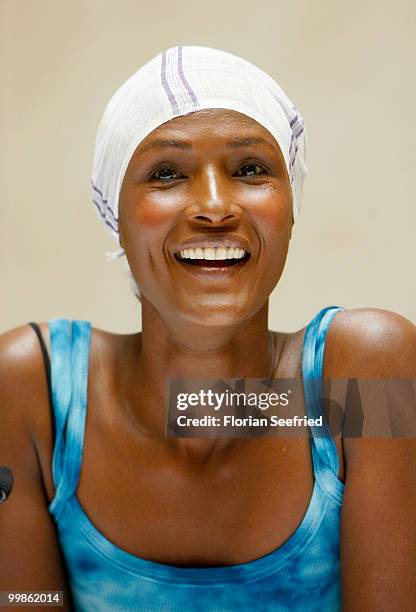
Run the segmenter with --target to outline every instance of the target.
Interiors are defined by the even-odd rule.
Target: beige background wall
[[[416,3],[412,1],[340,0],[186,1],[94,0],[0,0],[1,101],[0,218],[0,332],[29,320],[41,321],[58,316],[89,319],[97,326],[120,332],[136,330],[140,322],[139,308],[118,262],[107,264],[103,254],[116,246],[98,221],[89,195],[89,180],[95,131],[105,105],[114,90],[146,61],[163,49],[176,44],[200,44],[222,48],[244,56],[272,74],[302,111],[309,133],[309,173],[305,190],[304,208],[295,230],[286,271],[271,300],[271,324],[274,329],[294,329],[306,323],[322,306],[335,303],[348,307],[373,306],[397,311],[416,322],[415,232],[416,224],[415,178],[416,38]]]

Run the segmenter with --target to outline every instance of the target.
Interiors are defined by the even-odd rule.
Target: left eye
[[[155,180],[163,182],[167,182],[181,178],[183,178],[181,174],[172,168],[166,167],[158,170],[153,173],[151,178]]]
[[[265,174],[266,172],[265,168],[257,164],[251,163],[243,165],[237,172],[236,172],[234,176],[244,177],[255,177],[261,174]]]

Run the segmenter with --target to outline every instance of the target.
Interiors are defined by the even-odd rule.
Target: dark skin
[[[88,413],[82,471],[77,496],[95,526],[118,546],[145,559],[176,565],[210,566],[245,563],[269,553],[283,544],[299,525],[310,500],[314,481],[308,439],[165,439],[164,434],[164,387],[167,377],[266,377],[301,377],[300,360],[304,329],[292,334],[267,330],[268,297],[282,275],[292,231],[291,189],[280,149],[269,132],[255,122],[233,111],[208,110],[175,119],[154,131],[138,147],[127,169],[120,197],[120,238],[133,273],[141,289],[143,333],[121,336],[93,329],[88,394]],[[416,522],[416,440],[338,439],[339,477],[345,484],[341,533],[341,563],[344,611],[413,610],[416,605]],[[53,443],[48,398],[41,353],[34,332],[26,325],[0,337],[0,417],[3,434],[0,438],[0,463],[12,467],[17,481],[12,496],[0,510],[0,564],[7,567],[7,575],[0,571],[0,590],[66,590],[67,586],[54,527],[46,508],[54,494],[51,469]],[[325,346],[324,377],[416,378],[416,331],[412,323],[393,313],[369,308],[337,313],[331,325]],[[189,238],[234,235],[247,242],[251,258],[239,272],[201,276],[184,268],[174,257],[179,246]],[[156,146],[159,140],[181,142],[183,146]],[[41,327],[49,347],[48,326]]]

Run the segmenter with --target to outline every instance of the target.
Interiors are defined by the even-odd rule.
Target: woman
[[[305,136],[301,117],[274,80],[246,61],[226,53],[200,47],[173,48],[152,60],[120,88],[108,105],[97,138],[93,178],[94,199],[97,210],[125,253],[142,309],[142,334],[118,335],[91,328],[88,323],[57,320],[40,325],[41,353],[35,333],[27,324],[1,337],[1,463],[13,468],[16,485],[11,497],[2,508],[0,590],[61,590],[77,610],[235,610],[241,606],[258,610],[413,610],[416,606],[414,509],[416,500],[416,445],[414,439],[290,438],[165,438],[165,384],[170,378],[303,378],[307,413],[311,407],[311,380],[318,378],[414,378],[416,374],[416,333],[413,324],[392,312],[368,309],[324,308],[306,328],[292,334],[268,331],[268,299],[283,272],[294,220],[298,215],[304,174]],[[47,378],[49,358],[52,362],[49,400]]]

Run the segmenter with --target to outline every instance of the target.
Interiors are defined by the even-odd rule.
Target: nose
[[[238,216],[234,213],[225,212],[218,210],[210,209],[212,210],[204,210],[203,212],[194,214],[189,217],[190,220],[196,224],[205,225],[207,224],[215,226],[223,225],[227,225],[238,220]]]
[[[201,175],[196,185],[196,196],[193,203],[187,210],[187,217],[190,222],[197,225],[218,227],[238,223],[241,214],[241,210],[239,206],[233,202],[230,191],[230,187],[227,183],[227,179],[222,176],[221,171],[209,166]]]

